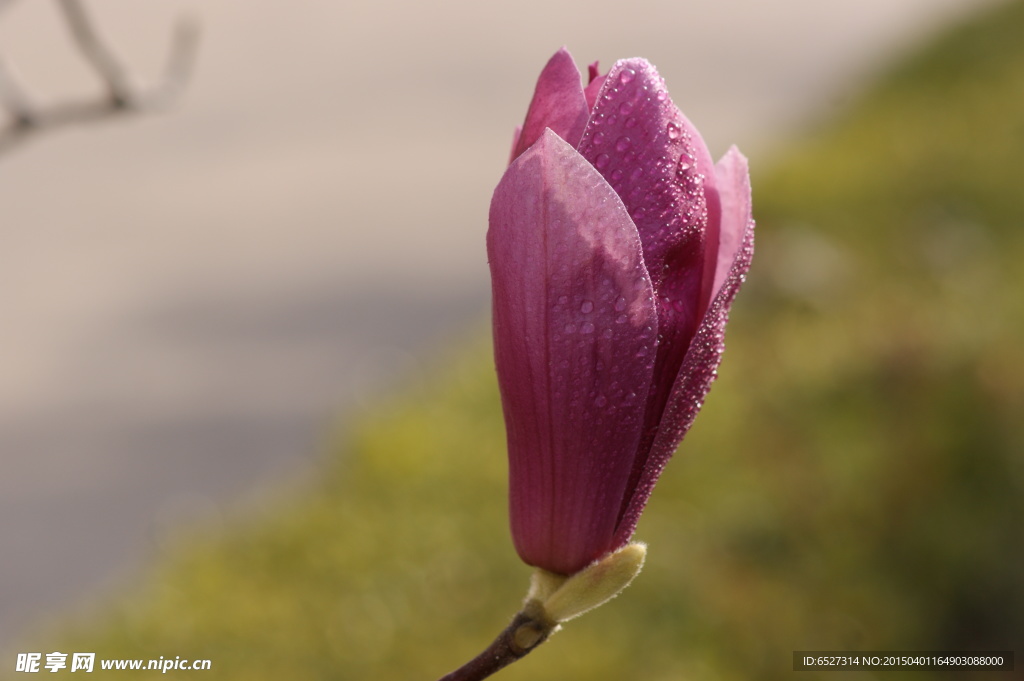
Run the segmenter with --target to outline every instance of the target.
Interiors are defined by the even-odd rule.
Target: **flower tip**
[[[571,62],[575,67],[575,62],[573,59],[571,54],[566,45],[562,45],[555,53],[549,61],[560,60],[567,60]]]
[[[723,155],[721,160],[730,159],[734,161],[739,162],[745,167],[748,163],[748,159],[739,149],[734,143],[728,149]]]

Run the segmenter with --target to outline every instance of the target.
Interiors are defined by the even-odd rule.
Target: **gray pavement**
[[[412,372],[485,318],[488,291],[483,239],[489,195],[502,171],[512,128],[521,119],[540,66],[563,43],[581,63],[641,55],[657,64],[675,99],[702,131],[716,157],[735,141],[756,166],[805,120],[844,103],[868,72],[954,18],[989,3],[984,0],[726,1],[547,2],[318,3],[96,0],[97,21],[140,76],[157,71],[171,20],[182,7],[194,7],[205,33],[196,79],[175,112],[52,134],[0,158],[0,629],[0,649],[47,649],[48,642],[30,633],[65,612],[102,599],[142,573],[182,523],[212,523],[270,495],[284,481],[315,475],[317,457],[339,419]],[[95,88],[72,54],[49,3],[20,2],[0,14],[0,47],[42,101]]]

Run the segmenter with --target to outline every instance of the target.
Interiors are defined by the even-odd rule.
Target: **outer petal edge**
[[[746,223],[741,247],[737,251],[726,278],[707,311],[687,352],[665,409],[660,427],[638,484],[633,491],[616,533],[616,544],[625,544],[631,538],[641,514],[660,474],[693,423],[716,377],[724,347],[724,336],[730,308],[750,266],[754,249],[754,222],[751,218]]]
[[[620,199],[592,166],[553,132],[548,131],[507,170],[494,194],[487,242],[493,282],[495,353],[507,429],[510,472],[510,514],[514,543],[523,561],[563,575],[577,571],[611,549],[632,460],[641,436],[644,407],[652,378],[657,322],[650,279],[644,264],[639,236]]]

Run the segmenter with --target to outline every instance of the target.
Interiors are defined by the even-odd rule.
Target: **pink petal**
[[[606,75],[600,75],[598,62],[596,61],[588,66],[589,80],[588,84],[584,90],[585,97],[588,105],[588,110],[593,110],[602,87],[606,79]]]
[[[657,70],[643,58],[617,61],[608,75],[578,149],[603,175],[622,199],[638,229],[657,299],[660,340],[655,374],[655,385],[650,397],[646,419],[646,437],[631,476],[631,486],[636,485],[645,467],[645,459],[662,418],[662,414],[696,329],[710,302],[715,267],[717,263],[719,209],[712,158],[698,132],[673,103]]]
[[[493,194],[487,243],[492,276],[495,356],[506,422],[510,467],[510,512],[513,538],[520,557],[529,564],[564,574],[574,573],[609,550],[627,492],[627,481],[640,440],[656,348],[657,318],[639,236],[621,201],[597,171],[557,134],[548,131],[510,166]]]
[[[691,253],[695,265],[701,262],[705,253],[703,242],[708,220],[706,189],[714,186],[714,163],[699,133],[674,104],[654,66],[643,59],[619,60],[609,72],[578,149],[605,177],[623,200],[640,233],[646,260],[659,296],[669,295],[673,301],[694,307],[699,297],[699,283],[703,276],[703,266],[686,268],[692,281],[671,283],[664,292],[662,267],[666,261],[679,257],[681,251]],[[694,327],[699,317],[693,309],[691,323]]]
[[[716,181],[721,208],[720,244],[718,251],[713,286],[713,295],[717,295],[730,271],[736,255],[742,245],[747,226],[752,219],[751,206],[751,193],[747,160],[734,145],[715,166]]]
[[[645,505],[661,472],[692,424],[715,378],[724,348],[724,335],[730,307],[750,265],[754,243],[754,221],[748,217],[743,228],[741,245],[735,252],[727,275],[706,313],[687,353],[665,409],[658,433],[616,532],[615,545],[625,544],[631,537]],[[740,166],[737,159],[726,162],[736,171]],[[743,159],[737,152],[734,158]]]
[[[597,97],[607,78],[607,74],[596,78],[585,88],[584,92],[589,110],[593,110],[594,106],[596,105]]]
[[[563,46],[547,63],[540,76],[521,132],[513,149],[512,161],[538,140],[548,127],[574,147],[578,143],[589,116],[589,112],[579,71],[568,51]]]

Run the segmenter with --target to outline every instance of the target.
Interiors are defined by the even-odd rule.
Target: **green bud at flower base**
[[[631,543],[593,563],[574,575],[567,577],[539,569],[534,573],[527,599],[527,608],[534,604],[539,607],[539,614],[556,624],[572,619],[607,602],[623,591],[641,571],[646,555],[646,545],[641,543]]]

